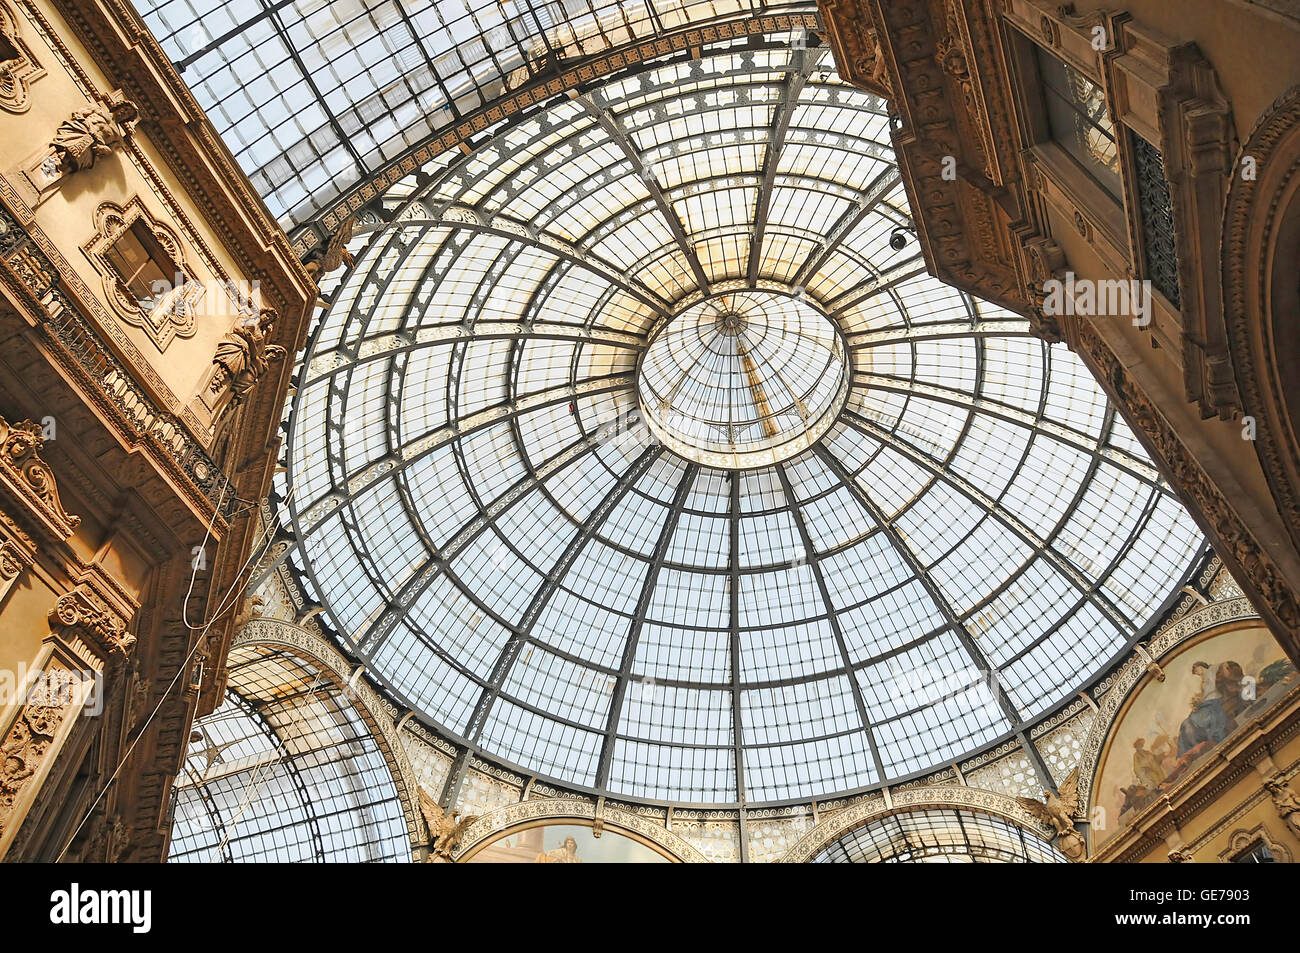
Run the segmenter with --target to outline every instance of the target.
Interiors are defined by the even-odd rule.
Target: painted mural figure
[[[1225,705],[1225,692],[1232,692],[1232,680],[1224,676],[1235,668],[1237,700],[1240,692],[1241,668],[1236,662],[1224,662],[1212,674],[1210,663],[1196,660],[1192,667],[1192,673],[1198,683],[1198,688],[1190,700],[1191,710],[1180,726],[1179,734],[1178,755],[1180,759],[1199,746],[1207,744],[1214,745],[1226,738],[1236,726],[1235,720],[1230,716]]]
[[[582,863],[581,859],[577,857],[577,842],[572,836],[566,837],[562,846],[537,855],[536,863]]]
[[[1166,682],[1151,681],[1135,700],[1117,736],[1110,765],[1099,779],[1103,808],[1120,823],[1108,825],[1105,837],[1122,828],[1128,817],[1146,807],[1181,781],[1197,762],[1235,732],[1252,715],[1267,708],[1300,679],[1290,661],[1281,657],[1277,643],[1265,631],[1249,630],[1225,633],[1161,664],[1169,676]]]

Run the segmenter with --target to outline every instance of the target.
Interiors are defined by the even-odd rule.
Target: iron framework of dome
[[[374,736],[337,678],[298,655],[265,645],[237,647],[231,654],[229,683],[224,704],[194,724],[184,765],[176,783],[169,860],[176,863],[264,861],[287,862],[399,862],[409,859],[410,844],[399,794]]]
[[[830,54],[796,33],[714,43],[572,91],[492,129],[469,152],[443,152],[358,215],[355,264],[340,281],[304,355],[288,423],[288,469],[277,489],[297,542],[290,557],[327,625],[380,685],[461,750],[444,798],[453,799],[472,757],[573,788],[633,800],[719,805],[778,803],[847,793],[919,775],[1024,733],[1127,649],[1178,589],[1203,544],[1199,533],[1084,367],[1067,351],[1030,337],[1027,322],[928,278],[914,241],[895,251],[889,233],[911,225],[882,100],[839,82]],[[644,425],[659,394],[641,378],[648,346],[677,320],[726,295],[790,301],[833,326],[847,373],[845,393],[825,395],[820,370],[783,405],[738,355],[700,383],[778,429],[782,444],[806,434],[807,450],[712,462],[679,452]],[[795,394],[826,401],[827,414],[791,412]],[[735,450],[739,431],[722,426],[713,436]]]

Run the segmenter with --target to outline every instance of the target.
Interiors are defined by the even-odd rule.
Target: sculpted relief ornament
[[[55,739],[56,733],[67,715],[68,703],[45,705],[27,705],[19,714],[0,746],[0,844],[7,842],[8,829],[19,797],[24,788],[40,769]],[[63,702],[60,696],[52,700]]]
[[[1056,831],[1058,847],[1068,860],[1075,862],[1083,860],[1086,854],[1086,844],[1084,838],[1075,828],[1075,817],[1079,808],[1078,778],[1080,769],[1076,766],[1060,786],[1059,793],[1055,794],[1049,790],[1043,790],[1043,802],[1022,796],[1015,799],[1031,814],[1048,824]]]
[[[18,492],[32,505],[51,519],[64,537],[71,534],[80,523],[80,518],[65,511],[59,497],[53,473],[43,459],[38,455],[44,444],[42,427],[28,419],[12,425],[0,417],[0,467]]]
[[[254,387],[273,365],[285,359],[287,353],[283,347],[267,343],[278,315],[274,310],[265,307],[256,318],[244,318],[219,341],[212,365],[201,392],[202,399],[210,410],[214,426],[245,400]]]
[[[109,155],[128,140],[139,117],[139,110],[132,101],[122,98],[112,98],[108,102],[91,104],[76,110],[59,125],[49,145],[50,155],[41,166],[47,178],[51,179],[93,168],[97,161]]]
[[[466,828],[478,819],[478,815],[462,816],[458,810],[446,811],[421,788],[419,792],[420,807],[429,832],[429,862],[445,861],[450,862],[453,853],[460,843]]]

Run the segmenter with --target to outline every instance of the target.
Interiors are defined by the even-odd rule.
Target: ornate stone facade
[[[281,315],[271,347],[297,349],[315,294],[311,282],[223,149],[168,60],[125,7],[96,0],[7,0],[0,4],[0,332],[7,344],[0,358],[0,668],[47,680],[62,672],[96,684],[94,711],[71,704],[57,722],[41,706],[0,701],[0,733],[6,752],[5,815],[0,856],[7,860],[145,860],[162,858],[170,784],[184,757],[190,721],[217,703],[246,558],[253,554],[259,528],[239,502],[267,495],[289,370],[282,362],[245,397],[245,412],[217,446],[207,411],[193,403],[221,336],[245,309],[273,308]],[[172,267],[183,276],[172,293],[152,301],[153,281]]]

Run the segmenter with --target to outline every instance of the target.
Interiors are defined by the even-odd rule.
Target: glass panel
[[[1040,47],[1035,47],[1040,74],[1043,84],[1050,128],[1054,140],[1075,158],[1096,182],[1118,202],[1124,202],[1115,129],[1107,110],[1103,90],[1083,73]]]

